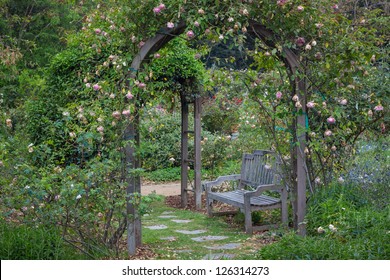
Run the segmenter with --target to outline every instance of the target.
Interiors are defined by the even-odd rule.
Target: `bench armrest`
[[[252,197],[260,196],[260,194],[266,191],[273,190],[283,190],[285,186],[273,184],[268,184],[270,185],[261,185],[256,188],[256,190],[252,191],[248,191],[244,193],[244,198],[247,199],[251,198]]]
[[[202,188],[207,192],[211,192],[211,188],[214,186],[217,186],[226,181],[235,181],[240,180],[241,176],[240,174],[235,174],[233,175],[221,176],[216,179],[217,180],[211,181],[202,182]]]

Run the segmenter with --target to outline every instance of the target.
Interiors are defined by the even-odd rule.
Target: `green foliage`
[[[169,168],[165,168],[154,170],[155,171],[146,172],[143,174],[143,178],[150,181],[157,182],[166,182],[179,181],[181,178],[181,168],[179,167],[173,167]]]
[[[335,238],[323,237],[302,237],[293,233],[287,234],[275,243],[264,247],[260,250],[256,258],[260,259],[279,260],[348,260],[352,259],[359,260],[385,260],[389,258],[390,250],[388,245],[389,241],[389,234],[384,233],[381,228],[376,227],[370,232],[358,239],[348,240],[348,242]],[[369,234],[374,234],[373,236]]]
[[[181,118],[180,114],[176,113],[171,114],[161,109],[148,110],[145,115],[144,120],[142,123],[141,136],[142,140],[141,145],[141,156],[143,159],[143,167],[147,170],[153,170],[181,165],[180,164],[181,122]],[[193,150],[193,141],[189,141],[189,147],[192,152]],[[189,127],[193,126],[191,119]]]
[[[361,189],[368,201],[373,205],[379,209],[386,207],[390,198],[390,192],[387,186],[390,186],[390,179],[389,168],[390,164],[388,136],[374,142],[372,141],[360,141],[356,153],[346,165],[345,169],[348,170],[342,178],[344,177],[347,184],[355,187]]]
[[[213,173],[215,169],[223,165],[226,160],[232,160],[231,144],[232,145],[231,137],[216,133],[214,134],[205,131],[203,135],[204,135],[202,143],[202,165],[205,169],[209,169]]]
[[[276,243],[265,247],[259,251],[258,257],[262,259],[319,259],[323,260],[332,259],[388,259],[390,255],[390,249],[389,245],[390,237],[388,229],[390,224],[389,215],[389,205],[379,210],[374,205],[370,204],[364,192],[359,187],[351,185],[342,186],[335,184],[333,185],[319,189],[310,197],[306,216],[308,233],[308,237],[300,237],[293,233],[285,235]]]
[[[58,228],[53,227],[35,226],[16,225],[0,220],[0,258],[3,260],[60,260],[83,259],[86,257],[78,253],[70,245],[65,243]]]
[[[200,60],[196,58],[197,52],[187,46],[186,41],[181,39],[175,39],[171,41],[162,49],[158,53],[159,57],[154,59],[152,63],[149,66],[153,74],[152,79],[154,81],[153,86],[156,90],[167,90],[177,94],[177,93],[186,89],[182,88],[187,85],[188,87],[188,80],[190,80],[194,83],[204,83],[206,73],[203,65]],[[198,85],[193,84],[190,86],[198,88]]]

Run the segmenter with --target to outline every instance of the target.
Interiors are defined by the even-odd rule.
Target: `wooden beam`
[[[194,167],[195,177],[194,181],[195,189],[195,198],[196,210],[200,210],[202,206],[201,199],[202,192],[201,185],[201,108],[201,96],[197,95],[194,102],[194,138],[195,160]]]
[[[298,94],[302,106],[301,110],[303,111],[297,116],[297,134],[298,146],[296,150],[297,166],[297,200],[296,204],[297,208],[297,226],[298,234],[304,236],[306,235],[306,225],[304,220],[306,213],[306,182],[307,174],[305,169],[306,159],[304,151],[306,147],[306,87],[306,79],[301,77],[297,82]]]
[[[292,173],[297,178],[297,182],[292,182],[294,189],[295,195],[293,203],[295,210],[294,216],[295,226],[300,235],[306,235],[306,226],[304,222],[306,211],[306,180],[307,176],[305,168],[305,160],[306,160],[304,152],[306,145],[306,134],[305,130],[306,126],[306,79],[298,77],[299,72],[303,73],[298,54],[293,49],[283,48],[282,54],[279,55],[279,58],[284,61],[291,75],[295,75],[297,78],[294,79],[295,83],[293,88],[297,91],[302,107],[302,112],[297,116],[296,121],[295,133],[298,144],[294,151],[295,153],[292,159],[294,161],[294,157],[297,162],[293,162],[293,168]],[[261,39],[264,43],[270,47],[275,48],[277,43],[280,39],[278,35],[264,25],[252,20],[253,21],[249,21],[250,25],[249,32],[253,35]]]
[[[131,256],[136,254],[136,248],[140,246],[142,242],[141,231],[141,220],[137,210],[138,205],[134,204],[130,197],[141,194],[141,185],[139,175],[132,175],[131,171],[140,167],[140,163],[135,154],[135,147],[139,147],[139,117],[136,109],[134,121],[125,128],[125,140],[134,140],[133,143],[129,142],[124,149],[125,153],[126,175],[127,187],[126,191],[127,199],[127,214],[128,218],[127,225],[127,242],[128,252]],[[144,46],[140,50],[138,54],[134,58],[129,69],[129,79],[126,80],[126,84],[127,88],[130,88],[130,79],[136,78],[137,72],[146,58],[163,47],[167,43],[178,35],[184,32],[186,26],[185,22],[181,22],[172,29],[164,28],[160,29],[157,35],[146,41]],[[138,105],[136,102],[136,108]]]
[[[136,248],[141,245],[141,222],[140,217],[137,210],[137,205],[133,203],[134,199],[141,194],[140,185],[140,176],[131,175],[127,177],[127,186],[126,190],[127,196],[127,217],[128,215],[127,226],[128,233],[127,236],[127,241],[128,251],[130,255],[134,255],[136,252]],[[139,168],[140,163],[135,154],[135,148],[139,143],[139,136],[138,129],[139,119],[137,115],[133,122],[126,127],[124,136],[126,140],[132,141],[134,144],[127,144],[125,148],[126,170],[127,172],[133,169]]]
[[[185,132],[188,131],[188,122],[189,108],[188,103],[185,96],[182,93],[181,98],[181,207],[183,208],[187,207],[188,201],[187,189],[188,183],[188,133]]]

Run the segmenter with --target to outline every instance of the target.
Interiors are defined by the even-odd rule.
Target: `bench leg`
[[[207,207],[207,212],[209,217],[212,217],[213,215],[213,199],[211,199],[207,198],[207,203],[206,201]]]
[[[250,206],[245,205],[244,207],[245,223],[245,232],[248,234],[253,234],[252,218]]]

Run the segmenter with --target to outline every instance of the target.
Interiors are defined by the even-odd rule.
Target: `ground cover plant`
[[[52,260],[85,259],[89,257],[64,241],[59,230],[57,228],[40,226],[39,227],[24,225],[14,225],[1,220],[0,223],[0,259],[5,260]]]

